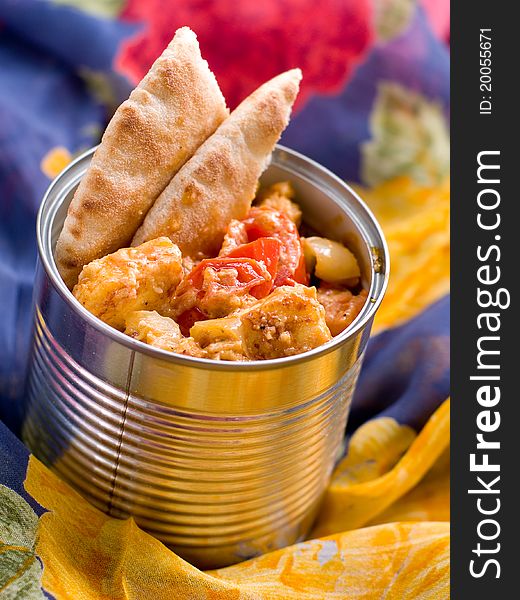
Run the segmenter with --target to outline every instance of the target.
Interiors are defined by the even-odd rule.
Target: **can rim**
[[[377,245],[370,246],[367,232],[361,227],[357,227],[372,256],[371,269],[371,283],[367,302],[352,324],[341,333],[324,344],[302,353],[281,358],[251,361],[225,361],[187,356],[160,349],[130,337],[108,325],[91,313],[77,301],[60,276],[56,265],[51,247],[47,249],[45,245],[45,232],[50,235],[44,219],[44,214],[52,202],[59,205],[52,193],[61,183],[62,178],[78,164],[94,153],[97,146],[84,152],[68,165],[51,183],[45,193],[37,215],[36,229],[39,258],[47,275],[55,288],[66,303],[94,328],[114,341],[134,351],[138,351],[169,362],[202,369],[212,368],[227,371],[254,371],[280,368],[308,361],[329,353],[359,332],[374,316],[383,299],[388,285],[390,261],[388,248],[385,237],[379,224],[372,212],[356,192],[345,182],[325,167],[302,154],[277,143],[275,153],[287,157],[292,161],[291,167],[295,163],[308,167],[328,179],[330,189],[345,193],[358,204],[377,239]],[[307,181],[316,184],[315,177],[310,177],[305,169]],[[380,261],[380,271],[374,268],[374,260]],[[377,249],[377,257],[372,255],[372,249]],[[56,195],[59,201],[62,195]]]

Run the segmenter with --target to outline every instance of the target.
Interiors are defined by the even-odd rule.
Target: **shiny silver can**
[[[39,255],[34,297],[34,335],[23,437],[34,454],[99,509],[117,518],[132,516],[141,527],[201,569],[220,567],[302,540],[309,530],[341,449],[349,407],[373,320],[388,280],[388,253],[382,232],[368,208],[344,182],[310,159],[278,145],[262,183],[291,180],[307,222],[322,234],[343,241],[358,254],[364,286],[369,290],[368,301],[351,327],[328,343],[305,354],[275,360],[241,363],[221,362],[176,355],[148,346],[107,326],[79,305],[59,276],[53,253],[70,201],[91,160],[93,149],[78,158],[51,184],[42,203],[37,224]]]

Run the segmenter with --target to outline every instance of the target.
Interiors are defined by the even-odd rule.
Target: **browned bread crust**
[[[58,268],[66,284],[71,288],[76,282],[83,265],[129,244],[151,206],[177,172],[228,115],[226,104],[215,78],[206,61],[202,59],[195,34],[186,26],[177,31],[172,41],[131,95],[118,109],[109,124],[87,172],[76,191],[56,247],[56,260]]]
[[[215,256],[219,251],[227,226],[232,219],[240,219],[245,216],[255,195],[258,178],[267,166],[273,149],[281,134],[288,123],[292,106],[298,92],[301,72],[298,68],[277,76],[264,84],[242,102],[197,151],[193,157],[182,167],[155,202],[132,240],[133,246],[161,236],[167,236],[178,245],[184,255],[199,258],[203,256]]]

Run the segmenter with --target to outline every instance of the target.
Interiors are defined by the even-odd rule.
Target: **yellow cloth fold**
[[[390,180],[369,189],[358,187],[357,191],[374,213],[384,231],[390,254],[390,281],[384,300],[376,316],[373,333],[400,324],[416,315],[423,309],[449,292],[450,276],[450,239],[449,235],[450,201],[449,179],[445,179],[441,185],[429,187],[416,184],[410,177],[402,176]]]
[[[138,527],[132,519],[115,520],[97,510],[31,455],[24,487],[48,511],[39,520],[36,550],[44,565],[42,581],[44,588],[60,600],[179,599],[260,599],[264,600],[329,598],[368,599],[436,599],[449,597],[449,523],[419,520],[434,515],[447,518],[448,494],[434,494],[437,481],[446,478],[446,453],[449,441],[449,400],[436,411],[419,435],[387,418],[371,421],[357,431],[350,442],[350,454],[339,464],[324,502],[315,535],[332,534],[270,553],[237,565],[205,573],[190,565]],[[397,515],[401,522],[382,523],[385,513],[391,521]],[[380,524],[368,527],[362,526],[379,519]]]
[[[326,535],[341,530],[349,530],[364,526],[412,489],[424,476],[440,457],[449,445],[450,436],[449,399],[433,415],[421,432],[411,443],[403,457],[389,470],[374,478],[359,483],[351,480],[351,473],[353,469],[360,471],[364,468],[373,469],[381,459],[381,454],[378,449],[367,457],[362,457],[361,461],[353,465],[348,455],[337,467],[324,499],[313,535],[318,536]],[[371,436],[374,440],[378,440],[381,421],[386,424],[387,419],[377,419],[367,423],[354,434],[350,445],[357,446],[356,436]],[[392,447],[396,453],[402,452],[403,426],[396,425],[393,436],[386,440],[386,454],[392,454]],[[409,435],[410,429],[404,425],[404,429]],[[384,454],[384,461],[389,461]],[[369,434],[365,433],[368,427]]]

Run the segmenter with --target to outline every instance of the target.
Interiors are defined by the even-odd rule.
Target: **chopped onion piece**
[[[360,271],[358,263],[353,253],[340,243],[324,238],[314,236],[303,239],[304,252],[307,267],[314,270],[316,277],[330,283],[341,283],[347,280],[360,277]]]

